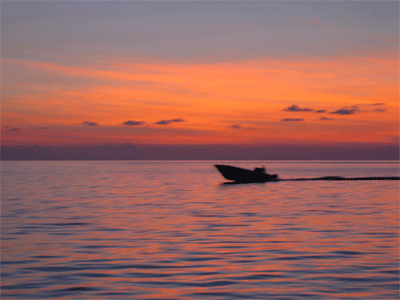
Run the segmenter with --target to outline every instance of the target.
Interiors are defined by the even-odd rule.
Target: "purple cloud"
[[[99,124],[95,122],[84,121],[83,123],[82,121],[82,124],[90,126],[98,126]]]
[[[316,113],[324,113],[328,110],[324,109],[320,109],[322,110],[316,110]]]
[[[320,120],[334,120],[334,118],[328,118],[323,116],[323,117],[320,118]]]
[[[122,124],[126,125],[133,126],[143,125],[145,123],[141,121],[127,120],[129,121],[126,121]]]
[[[13,128],[9,129],[9,132],[14,132],[19,130],[19,128]]]
[[[359,111],[359,108],[357,106],[353,106],[349,108],[347,107],[345,107],[341,109],[337,110],[333,112],[331,112],[331,114],[335,114],[348,115],[353,114]]]
[[[174,122],[183,122],[185,121],[181,118],[175,118],[177,119],[164,120],[164,119],[155,123],[155,124],[160,125],[167,125]]]
[[[284,109],[284,111],[290,111],[294,112],[303,111],[313,111],[313,109],[309,108],[301,108],[297,105],[294,105],[290,106]]]
[[[239,125],[237,124],[233,124],[235,125],[231,125],[230,128],[239,129],[243,128]]]
[[[166,125],[171,123],[173,121],[169,120],[163,120],[165,119],[162,120],[157,122],[154,124],[162,125]]]
[[[387,110],[387,109],[380,107],[375,108],[373,111],[378,112],[386,112]],[[382,103],[375,103],[369,105],[371,106],[383,106],[387,103],[380,102]]]
[[[304,119],[302,118],[285,118],[280,121],[304,121]]]

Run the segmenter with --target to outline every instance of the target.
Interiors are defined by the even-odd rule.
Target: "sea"
[[[399,299],[399,181],[284,181],[248,184],[224,184],[225,180],[213,165],[217,163],[249,168],[265,166],[268,173],[277,174],[283,179],[340,176],[348,177],[399,176],[399,161],[2,161],[1,166],[1,299]]]

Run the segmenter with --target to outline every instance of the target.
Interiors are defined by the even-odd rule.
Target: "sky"
[[[115,144],[160,145],[277,145],[369,143],[399,146],[399,1],[215,1],[152,1],[148,2],[86,1],[1,1],[1,137],[3,146],[24,145],[63,146]]]

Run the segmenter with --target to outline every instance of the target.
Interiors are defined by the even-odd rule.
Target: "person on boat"
[[[265,174],[266,170],[264,166],[261,168],[255,168],[255,171],[258,172]]]

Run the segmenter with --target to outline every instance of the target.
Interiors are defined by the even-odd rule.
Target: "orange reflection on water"
[[[398,291],[399,238],[398,233],[398,186],[396,182],[278,182],[270,184],[219,186],[217,174],[207,170],[209,163],[184,163],[178,164],[154,162],[93,163],[77,162],[60,164],[55,170],[50,162],[34,172],[41,176],[31,176],[27,168],[16,175],[27,182],[24,189],[10,183],[4,191],[2,207],[2,253],[3,296],[17,294],[22,298],[33,293],[39,298],[62,298],[86,296],[92,298],[108,297],[146,299],[166,297],[179,299],[208,298],[294,298],[298,297],[343,298],[392,298]]]

